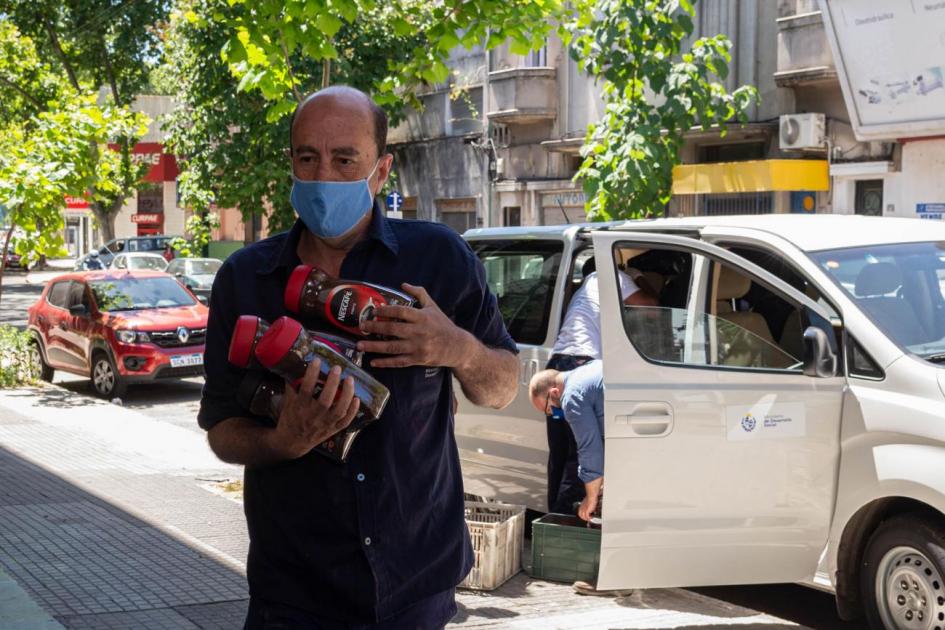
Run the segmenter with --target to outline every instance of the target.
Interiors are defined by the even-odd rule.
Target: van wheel
[[[127,388],[127,384],[118,372],[109,356],[105,352],[98,351],[93,358],[91,372],[91,378],[93,389],[96,395],[105,399],[112,399],[123,395]]]
[[[866,550],[860,576],[861,593],[870,627],[876,630],[898,630],[902,629],[945,630],[945,537],[945,529],[940,523],[921,515],[913,514],[894,517],[882,523],[871,537]]]
[[[40,345],[41,343],[38,339],[34,339],[30,346],[30,359],[33,366],[34,373],[39,375],[42,380],[50,383],[53,379],[55,371],[52,367],[48,365],[43,357],[42,349]]]

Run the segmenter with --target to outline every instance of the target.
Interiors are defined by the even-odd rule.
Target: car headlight
[[[116,338],[119,342],[128,344],[139,343],[147,343],[151,341],[148,332],[120,329],[115,331]]]

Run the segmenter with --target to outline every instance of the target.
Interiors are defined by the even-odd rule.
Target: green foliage
[[[166,51],[164,67],[157,75],[158,83],[179,85],[177,96],[183,105],[167,126],[169,144],[177,155],[187,156],[179,182],[182,201],[199,213],[212,206],[239,207],[248,220],[252,214],[268,213],[270,231],[288,228],[296,217],[289,202],[291,183],[288,155],[289,115],[302,95],[320,88],[327,60],[330,83],[344,83],[375,94],[395,124],[401,118],[405,104],[420,104],[409,88],[422,83],[445,83],[449,78],[445,59],[455,45],[472,46],[486,41],[487,29],[493,29],[487,45],[493,47],[512,37],[524,44],[540,46],[550,28],[548,18],[558,0],[531,0],[513,3],[486,0],[433,3],[423,0],[399,0],[383,3],[361,0],[292,0],[277,3],[236,0],[177,0],[165,37]]]
[[[727,121],[746,121],[748,109],[759,99],[756,88],[744,85],[729,93],[722,83],[728,75],[731,42],[722,35],[701,38],[686,46],[693,30],[694,2],[683,0],[579,0],[575,13],[561,28],[561,36],[571,44],[571,54],[582,69],[602,82],[605,105],[603,120],[589,128],[582,152],[584,160],[575,178],[583,181],[589,216],[593,221],[659,215],[671,197],[672,169],[678,162],[684,133],[696,126],[706,130],[717,126],[723,136]]]
[[[0,62],[0,122],[21,128],[25,138],[32,130],[30,119],[42,113],[77,107],[83,109],[83,119],[74,122],[81,126],[89,122],[99,127],[90,138],[77,134],[72,137],[73,149],[56,159],[56,163],[69,165],[71,153],[82,153],[91,161],[93,177],[86,177],[86,188],[69,194],[88,197],[97,224],[104,241],[114,237],[114,217],[134,190],[146,167],[131,161],[132,147],[146,131],[147,117],[130,113],[127,109],[135,97],[146,88],[152,68],[160,55],[160,25],[167,15],[168,0],[139,0],[117,3],[112,0],[0,0],[0,18],[6,32],[0,32],[0,52],[4,61]],[[105,89],[107,100],[100,97],[100,87]],[[67,103],[80,101],[82,105],[72,107]],[[62,208],[62,202],[54,204],[56,212]],[[114,145],[115,151],[106,149],[106,144]],[[84,141],[90,142],[88,146],[77,146]]]
[[[0,387],[10,387],[35,382],[38,378],[37,366],[32,359],[31,352],[34,342],[32,334],[27,332],[22,332],[12,326],[6,325],[0,325]]]
[[[139,136],[146,130],[145,119],[139,114],[132,114],[126,108],[99,104],[94,94],[78,95],[42,60],[31,39],[22,35],[8,20],[0,19],[0,51],[16,51],[20,56],[17,63],[0,62],[0,102],[7,102],[7,94],[20,94],[23,98],[13,103],[0,120],[0,204],[8,210],[4,219],[24,232],[16,242],[16,251],[30,260],[63,253],[62,232],[65,195],[81,197],[89,190],[98,195],[108,194],[111,173],[118,156],[106,145],[121,138]]]
[[[208,213],[201,215],[193,215],[186,220],[186,231],[190,236],[190,241],[179,237],[174,238],[170,243],[171,247],[183,257],[202,257],[211,239],[212,230],[220,227],[220,221],[218,215],[214,213]]]

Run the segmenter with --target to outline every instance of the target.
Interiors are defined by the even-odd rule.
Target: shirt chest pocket
[[[387,404],[393,406],[397,418],[411,425],[430,421],[438,411],[443,399],[449,399],[448,384],[446,379],[450,378],[451,372],[447,368],[437,367],[411,366],[413,367],[397,369],[394,375],[391,391],[391,401]]]

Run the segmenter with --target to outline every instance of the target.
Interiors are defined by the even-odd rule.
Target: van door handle
[[[654,409],[652,405],[641,405],[641,409],[626,415],[620,415],[615,418],[615,423],[619,425],[628,425],[633,434],[645,437],[659,437],[667,435],[673,430],[673,416],[670,408]]]

